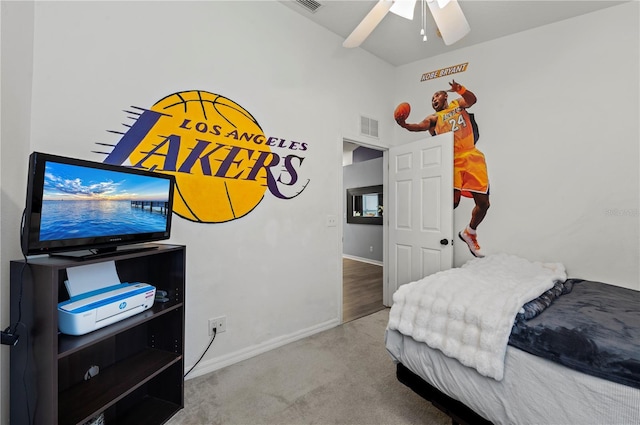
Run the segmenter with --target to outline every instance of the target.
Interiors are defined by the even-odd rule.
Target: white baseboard
[[[187,380],[193,378],[212,372],[277,348],[315,334],[335,327],[339,325],[340,321],[336,318],[328,321],[299,331],[292,334],[282,336],[252,347],[248,347],[226,355],[202,362],[202,363],[194,368],[185,379]],[[188,371],[193,365],[185,366],[185,371]]]
[[[383,266],[383,262],[381,261],[364,258],[345,254],[344,253],[341,257],[353,260],[367,263],[380,266]]]

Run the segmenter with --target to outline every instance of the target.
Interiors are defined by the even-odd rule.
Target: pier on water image
[[[147,209],[152,212],[156,211],[166,215],[168,210],[168,201],[152,201],[136,200],[132,200],[130,206],[140,208],[143,210]]]

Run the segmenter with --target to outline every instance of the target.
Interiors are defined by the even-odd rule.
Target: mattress
[[[445,394],[461,402],[494,424],[506,424],[609,425],[635,425],[640,423],[640,389],[610,381],[569,368],[550,360],[536,356],[511,346],[506,347],[504,376],[501,382],[481,375],[474,369],[463,365],[456,360],[446,356],[441,352],[396,331],[387,329],[385,336],[385,345],[394,361],[399,362],[427,382]]]

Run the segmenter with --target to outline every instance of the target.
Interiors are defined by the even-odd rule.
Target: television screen
[[[24,255],[64,253],[71,256],[82,257],[102,254],[116,250],[120,246],[161,240],[170,238],[173,195],[175,181],[173,176],[145,170],[35,152],[30,155],[26,205],[22,235],[22,250]]]

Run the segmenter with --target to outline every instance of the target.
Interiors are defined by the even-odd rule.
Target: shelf
[[[128,329],[132,328],[161,315],[167,313],[183,306],[183,303],[179,303],[172,301],[164,303],[155,303],[150,309],[116,323],[81,336],[75,336],[59,334],[58,339],[58,358],[64,357],[115,335]]]
[[[153,349],[148,349],[120,362],[113,366],[101,371],[98,375],[91,379],[81,383],[59,394],[59,401],[58,408],[60,424],[77,424],[83,422],[105,410],[154,377],[181,359],[182,355]]]
[[[133,252],[123,252],[104,258],[94,258],[84,261],[42,256],[28,259],[29,267],[24,268],[24,260],[10,261],[11,322],[22,322],[28,340],[12,348],[10,363],[10,424],[80,425],[103,412],[107,424],[135,424],[156,425],[163,424],[184,406],[184,338],[186,247],[176,245],[158,245],[155,249]],[[84,335],[76,336],[61,334],[58,330],[58,304],[69,297],[64,281],[68,279],[68,267],[112,261],[122,282],[150,282],[159,290],[166,291],[170,301],[165,303],[155,302],[152,307],[136,315]],[[89,380],[84,380],[85,373],[93,365],[99,366],[100,372]]]
[[[118,418],[118,425],[137,425],[149,423],[163,423],[181,409],[181,406],[153,397],[145,397],[141,402],[122,416]]]
[[[151,243],[146,245],[150,247],[153,246],[153,249],[134,251],[122,251],[114,253],[109,258],[102,257],[83,260],[79,259],[72,259],[68,257],[41,255],[32,256],[28,258],[28,263],[32,265],[41,265],[58,268],[64,268],[85,265],[93,263],[98,263],[106,261],[114,261],[146,257],[150,255],[183,250],[184,247],[180,245],[162,244],[157,244]],[[24,260],[16,260],[15,263],[24,263]]]

